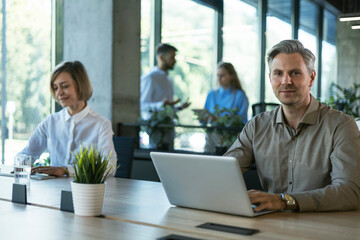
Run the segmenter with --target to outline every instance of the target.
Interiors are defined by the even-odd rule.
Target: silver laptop
[[[150,154],[169,201],[172,205],[213,211],[244,216],[252,217],[272,212],[273,211],[264,211],[255,213],[249,199],[246,186],[241,172],[239,163],[235,158],[231,157],[185,154],[151,152]]]

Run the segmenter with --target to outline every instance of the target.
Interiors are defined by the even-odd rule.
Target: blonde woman
[[[56,176],[70,175],[74,172],[70,153],[78,150],[81,144],[92,145],[104,152],[111,153],[111,164],[116,163],[116,155],[112,139],[113,133],[110,121],[95,112],[88,106],[87,102],[92,95],[92,87],[86,71],[82,63],[78,61],[72,62],[65,62],[57,66],[51,75],[50,84],[50,89],[52,97],[64,108],[60,111],[52,114],[39,124],[30,138],[28,144],[19,154],[25,154],[31,156],[33,163],[46,149],[50,154],[50,167],[36,167],[32,169],[32,173],[38,172]],[[113,175],[116,173],[113,168]]]
[[[205,107],[210,113],[214,113],[216,105],[220,108],[234,109],[238,109],[238,114],[242,117],[244,124],[247,122],[248,103],[248,99],[242,87],[234,66],[230,63],[226,62],[219,62],[217,70],[217,76],[219,84],[219,89],[210,91],[208,95],[206,100]]]

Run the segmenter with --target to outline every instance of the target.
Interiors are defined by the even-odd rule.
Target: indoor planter
[[[150,118],[146,119],[141,119],[140,122],[144,127],[146,132],[149,136],[150,140],[150,144],[155,144],[156,149],[163,150],[168,150],[172,148],[174,135],[174,124],[178,119],[178,117],[174,108],[174,107],[168,105],[163,108],[158,110],[154,109],[150,111]]]
[[[74,208],[75,215],[86,216],[97,216],[102,214],[102,209],[105,190],[107,180],[114,165],[109,167],[111,154],[109,155],[104,154],[92,146],[81,146],[79,152],[75,153],[74,158],[73,165],[75,173],[74,174],[74,180],[71,184]]]
[[[235,141],[238,134],[242,129],[244,125],[242,117],[238,113],[238,109],[234,108],[235,109],[220,108],[216,105],[214,113],[210,113],[205,109],[201,111],[195,112],[197,119],[206,126],[210,126],[212,128],[207,128],[207,133],[205,150],[215,152],[216,155],[223,155],[231,145]]]

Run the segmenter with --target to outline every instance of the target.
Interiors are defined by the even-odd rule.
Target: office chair
[[[250,169],[243,173],[243,177],[247,188],[249,190],[253,189],[261,191],[263,191],[263,189],[260,182],[257,170],[255,164],[253,164]]]
[[[114,145],[118,160],[117,161],[117,166],[121,165],[120,166],[116,171],[115,176],[115,177],[124,178],[130,178],[134,148],[134,138],[130,137],[113,136],[113,139]]]
[[[257,103],[252,105],[253,117],[262,112],[269,111],[270,111],[277,107],[278,106],[280,105],[276,103],[271,103],[259,102],[261,103]]]

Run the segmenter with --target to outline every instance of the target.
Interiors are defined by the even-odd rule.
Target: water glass
[[[16,155],[14,159],[14,173],[15,183],[19,184],[23,184],[27,186],[27,189],[31,188],[30,187],[31,166],[31,156],[28,156],[24,154],[18,154],[20,155]]]

